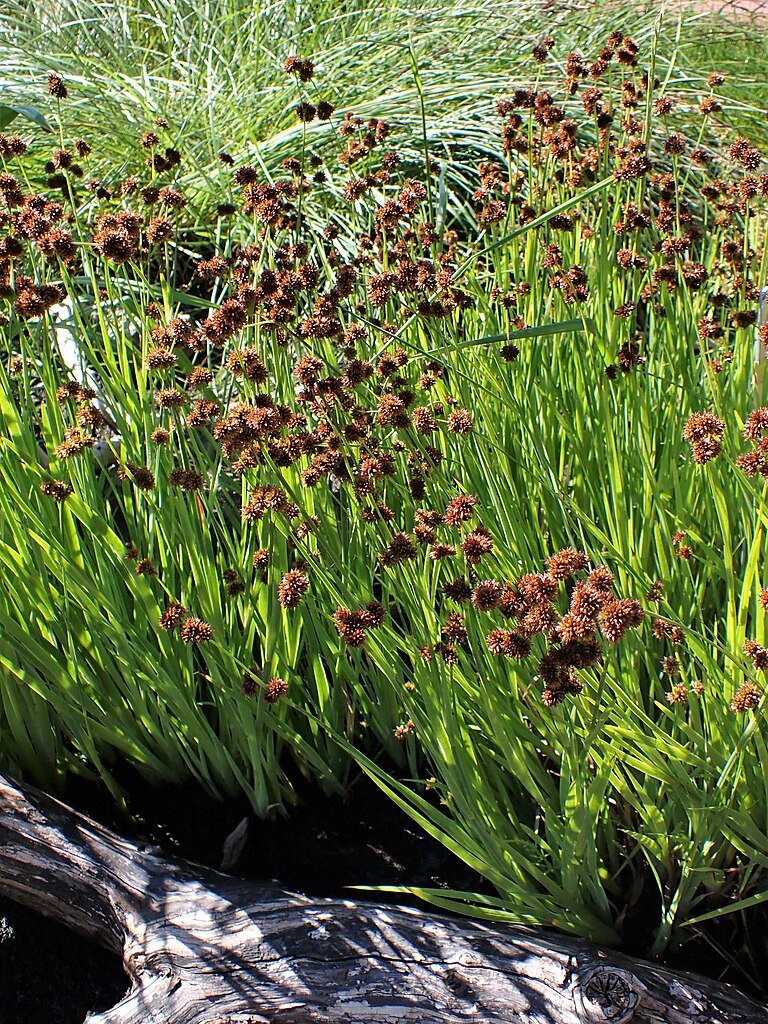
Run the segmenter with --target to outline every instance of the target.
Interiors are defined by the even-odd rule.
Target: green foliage
[[[359,3],[352,12],[308,6],[70,3],[43,9],[37,29],[18,1],[0,25],[24,30],[5,71],[26,90],[40,77],[40,31],[55,39],[71,98],[62,102],[61,148],[97,121],[114,129],[51,181],[47,141],[35,135],[27,156],[9,158],[5,170],[62,207],[9,200],[0,266],[4,358],[0,376],[0,562],[9,585],[0,594],[0,733],[4,760],[54,785],[65,771],[97,772],[120,799],[123,761],[159,782],[193,780],[217,796],[243,791],[262,815],[290,800],[294,767],[338,792],[356,760],[405,810],[494,886],[497,897],[414,889],[433,904],[490,919],[552,925],[618,945],[653,906],[647,949],[657,954],[697,922],[762,900],[768,856],[764,688],[766,499],[759,429],[742,430],[764,398],[754,367],[757,288],[766,281],[764,158],[731,144],[765,116],[732,85],[707,86],[685,25],[639,16],[640,63],[612,61],[598,81],[610,129],[580,102],[592,81],[561,95],[569,40],[579,40],[589,63],[606,41],[603,24],[556,15],[561,42],[532,69],[519,62],[542,33],[539,7],[519,4],[506,48],[488,43],[510,6],[423,7],[413,14]],[[611,570],[610,595],[644,603],[644,620],[611,629],[600,567]],[[362,116],[348,121],[297,123],[294,106],[322,98]],[[564,663],[576,592],[584,585],[600,607]],[[530,121],[525,101],[492,111],[517,85],[558,94]],[[210,640],[163,627],[175,601],[212,630]],[[302,85],[279,69],[292,51],[317,55],[318,76]],[[570,548],[588,560],[558,577],[548,558]],[[245,422],[271,422],[230,445],[238,402]],[[215,159],[222,146],[253,169],[235,176]],[[286,574],[307,574],[309,593],[293,603]],[[696,415],[707,413],[712,433],[702,458]],[[520,603],[530,573],[548,595]],[[145,165],[179,144],[182,164]],[[159,142],[134,145],[160,114]],[[503,597],[481,600],[483,581],[498,581]],[[450,516],[462,495],[477,499],[465,516]],[[179,487],[178,469],[201,474],[193,488]],[[697,109],[707,98],[721,108],[705,120]],[[654,174],[631,164],[651,153]],[[227,261],[209,275],[202,260]],[[648,220],[630,225],[633,206]]]
[[[33,122],[48,132],[53,131],[44,117],[36,108],[25,105],[20,105],[0,104],[0,130],[3,130],[11,124],[17,117],[21,117]]]

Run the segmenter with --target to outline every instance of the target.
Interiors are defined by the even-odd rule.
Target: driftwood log
[[[495,1024],[768,1024],[768,1009],[745,998],[733,988],[599,950],[577,939],[430,915],[418,910],[380,906],[348,900],[316,899],[253,884],[196,865],[165,861],[40,793],[0,777],[0,892],[119,953],[132,986],[124,999],[110,1011],[89,1018],[90,1024],[399,1024],[457,1024],[468,1021]]]

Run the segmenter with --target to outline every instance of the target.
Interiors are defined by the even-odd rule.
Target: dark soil
[[[234,873],[257,880],[275,882],[311,895],[364,898],[420,905],[410,894],[350,892],[349,886],[401,885],[489,892],[488,884],[422,831],[368,780],[357,780],[348,800],[330,799],[305,786],[300,803],[288,816],[265,822],[250,817],[247,806],[238,802],[215,803],[190,787],[158,792],[131,778],[132,819],[121,816],[101,786],[72,782],[65,801],[120,833],[159,845],[166,854],[181,856],[219,869],[225,840],[244,817],[250,818],[246,843]],[[105,1009],[119,1000],[128,986],[119,959],[73,936],[69,931],[0,899],[0,1024],[82,1024],[87,1013]],[[692,971],[734,983],[754,997],[766,999],[768,987],[768,914],[759,906],[747,916],[730,915],[665,958],[672,968]],[[656,919],[649,891],[648,920]],[[632,948],[627,951],[640,956],[644,950]],[[3,929],[3,917],[12,930]]]
[[[107,1010],[122,998],[129,986],[118,959],[109,953],[78,937],[68,930],[0,897],[0,1024],[82,1024],[88,1012]]]

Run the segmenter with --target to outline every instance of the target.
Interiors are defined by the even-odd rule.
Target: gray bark
[[[575,938],[431,915],[420,910],[372,905],[351,900],[316,899],[241,880],[195,865],[164,860],[43,795],[0,776],[0,892],[121,954],[132,987],[125,999],[108,1012],[89,1018],[90,1024],[279,1024],[507,1024],[768,1024],[768,1010],[730,987],[603,951]]]

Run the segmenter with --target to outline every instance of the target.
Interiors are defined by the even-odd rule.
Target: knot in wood
[[[631,973],[614,967],[601,965],[586,971],[579,979],[575,993],[577,1008],[581,1019],[589,1024],[628,1024],[633,1018],[640,1001],[640,991],[637,981]]]

